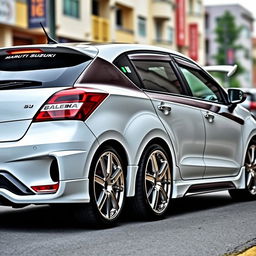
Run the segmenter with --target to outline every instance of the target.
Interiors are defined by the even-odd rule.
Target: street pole
[[[48,23],[50,35],[53,39],[56,39],[56,28],[55,11],[55,0],[48,0]]]

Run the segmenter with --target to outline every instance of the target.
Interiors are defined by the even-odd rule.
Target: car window
[[[81,74],[89,65],[92,62],[93,58],[88,55],[76,50],[64,47],[56,47],[24,48],[13,48],[0,50],[0,90],[4,89],[37,88],[72,86]]]
[[[140,87],[141,87],[141,84],[139,79],[135,71],[133,66],[130,61],[125,54],[122,55],[118,57],[118,58],[114,60],[113,64],[124,74],[136,85]]]
[[[143,83],[144,88],[148,90],[160,92],[172,93],[177,94],[181,94],[182,92],[182,88],[169,62],[165,61],[150,61],[138,60],[134,60],[133,63],[135,66],[140,76]]]
[[[219,88],[204,76],[200,70],[190,68],[186,67],[180,67],[181,71],[183,74],[189,86],[192,93],[192,96],[198,98],[205,100],[223,103],[223,101]]]

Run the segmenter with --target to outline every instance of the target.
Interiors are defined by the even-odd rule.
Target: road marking
[[[241,253],[230,254],[229,256],[256,256],[256,246],[255,246],[253,247],[252,247]]]

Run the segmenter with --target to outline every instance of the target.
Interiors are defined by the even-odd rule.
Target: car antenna
[[[40,21],[40,24],[44,32],[46,37],[47,37],[47,44],[58,44],[58,42],[49,36],[44,27],[42,23]]]

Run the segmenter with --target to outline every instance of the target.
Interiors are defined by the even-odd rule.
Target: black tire
[[[119,218],[123,208],[125,199],[125,166],[119,153],[111,146],[105,146],[98,152],[97,152],[92,162],[89,175],[89,183],[90,203],[86,204],[80,204],[75,206],[75,211],[74,213],[79,222],[87,226],[99,228],[104,228],[111,227],[117,224]],[[112,161],[112,168],[108,165],[109,161]]]
[[[135,196],[131,203],[133,208],[134,216],[137,218],[147,220],[155,220],[163,218],[167,212],[171,197],[172,189],[172,178],[171,161],[167,153],[164,148],[156,144],[151,144],[145,151],[142,156],[140,161],[139,168],[136,181],[136,189]],[[163,168],[164,164],[166,164],[164,177],[162,171],[160,174],[160,169]],[[153,165],[155,161],[156,161],[155,167]],[[159,166],[161,163],[161,167]]]
[[[245,189],[235,189],[229,190],[229,193],[232,198],[236,201],[242,201],[255,200],[256,198],[256,163],[255,165],[256,159],[256,142],[252,141],[249,146],[246,152],[245,163],[244,162],[245,170]]]

